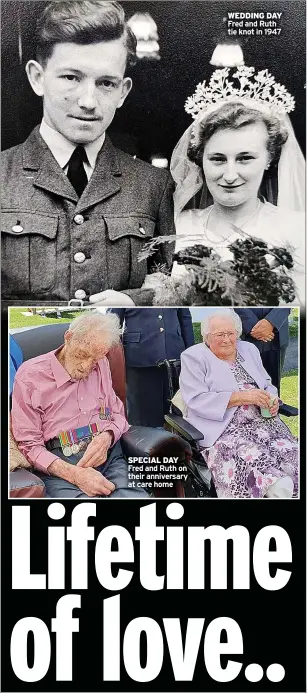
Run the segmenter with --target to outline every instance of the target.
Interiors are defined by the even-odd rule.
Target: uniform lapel
[[[78,203],[77,208],[79,212],[97,204],[120,191],[121,189],[120,181],[121,171],[116,150],[113,146],[107,135],[105,141],[98,155],[94,171]]]
[[[82,211],[94,205],[115,194],[122,189],[118,179],[122,175],[116,151],[107,135],[97,158],[95,169],[83,194],[79,199],[74,189],[39,133],[39,128],[37,126],[23,145],[23,166],[25,170],[36,172],[33,178],[33,185],[52,193],[71,200],[77,203],[77,210]]]
[[[78,199],[77,194],[59,165],[53,156],[49,148],[42,138],[39,133],[39,126],[31,134],[23,146],[23,166],[25,170],[37,171],[37,175],[33,179],[34,186],[38,187],[54,194],[71,200],[77,203]]]

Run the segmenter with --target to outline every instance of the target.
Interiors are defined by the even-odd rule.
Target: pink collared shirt
[[[18,370],[15,378],[12,399],[12,428],[14,437],[20,450],[34,467],[45,472],[50,464],[57,459],[56,455],[46,449],[45,442],[52,438],[57,437],[61,431],[73,429],[93,423],[99,423],[99,429],[113,432],[114,445],[129,428],[122,403],[113,390],[109,363],[106,357],[99,361],[89,376],[80,380],[73,380],[55,356],[56,350],[24,362]],[[100,407],[111,409],[111,420],[99,419]]]

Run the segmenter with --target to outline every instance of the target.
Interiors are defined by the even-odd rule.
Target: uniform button
[[[74,296],[75,294],[75,298],[78,299],[82,300],[83,299],[86,297],[86,292],[84,290],[80,289],[78,290],[76,290]]]
[[[162,315],[158,315],[158,319],[160,320],[164,317]]]
[[[84,221],[84,219],[83,215],[79,214],[77,214],[74,218],[74,222],[79,225],[83,223]]]
[[[86,258],[85,254],[82,252],[76,252],[74,256],[74,261],[79,264],[84,262]]]
[[[24,229],[23,228],[20,224],[17,224],[12,227],[12,229],[13,233],[17,234],[22,233]]]
[[[139,230],[142,235],[145,235],[145,231],[143,227],[141,226],[139,226]]]
[[[161,327],[160,330],[160,332],[163,332],[164,330],[165,329]]]

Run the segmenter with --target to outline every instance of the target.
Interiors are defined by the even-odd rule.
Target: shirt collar
[[[84,147],[88,158],[89,163],[93,171],[95,167],[98,154],[104,143],[105,139],[105,131],[98,139],[93,142],[89,143]]]
[[[43,119],[40,128],[40,134],[43,139],[51,151],[54,157],[62,169],[66,166],[76,146],[77,145],[71,142],[60,133],[49,126]],[[105,141],[105,132],[98,139],[84,146],[88,159],[90,165],[93,170],[95,168],[96,160],[99,152]]]
[[[65,383],[72,380],[69,374],[59,361],[56,355],[57,355],[64,345],[62,345],[52,353],[51,360],[51,367],[56,384],[58,388],[62,386]]]

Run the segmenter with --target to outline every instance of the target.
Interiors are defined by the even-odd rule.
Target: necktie
[[[86,174],[83,163],[87,161],[87,156],[84,147],[80,145],[78,145],[73,152],[69,160],[68,165],[67,177],[73,186],[77,193],[80,198],[88,182]]]

